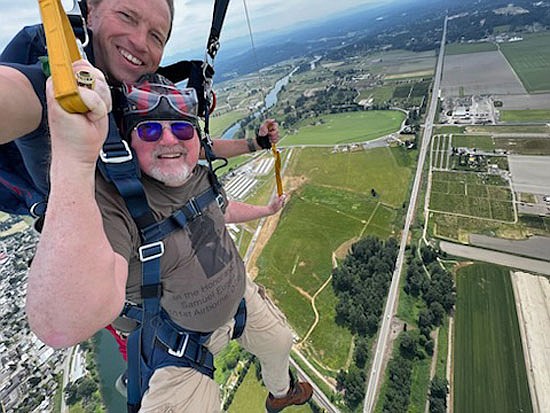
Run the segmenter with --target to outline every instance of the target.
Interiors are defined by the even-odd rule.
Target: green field
[[[486,175],[480,176],[474,173],[446,172],[435,171],[432,177],[432,190],[430,198],[430,210],[453,213],[468,216],[510,222],[515,218],[512,204],[512,194],[507,182],[498,176]]]
[[[500,120],[506,122],[542,122],[546,123],[550,122],[550,110],[501,110],[500,113]]]
[[[532,35],[524,35],[524,41],[509,43],[501,43],[500,49],[515,71],[521,80],[528,93],[550,91],[550,78],[548,74],[550,70],[550,33],[546,32]]]
[[[237,391],[233,400],[228,410],[228,413],[242,413],[265,412],[265,402],[268,392],[256,378],[256,371],[254,363],[250,368],[243,382]],[[312,413],[313,411],[310,406],[308,404],[301,406],[294,406],[286,408],[284,411],[290,413]]]
[[[454,370],[454,413],[482,412],[487,413],[516,412],[531,413],[532,409],[516,311],[509,270],[489,264],[477,264],[461,269],[457,275],[457,293],[455,333]]]
[[[282,145],[328,145],[369,141],[386,135],[399,130],[401,124],[405,118],[404,113],[397,111],[363,111],[326,115],[308,121],[308,125],[301,127],[298,133],[286,137],[281,141]]]
[[[531,139],[517,138],[499,138],[495,137],[495,146],[496,148],[505,150],[513,154],[546,156],[550,155],[550,139],[544,138]]]
[[[259,274],[256,281],[267,286],[299,336],[303,338],[315,321],[310,299],[330,276],[332,268],[332,253],[349,240],[372,234],[385,239],[399,230],[395,224],[402,213],[402,204],[407,194],[413,161],[403,148],[383,148],[367,151],[340,153],[331,154],[329,149],[306,148],[294,150],[286,175],[292,180],[305,182],[291,197],[289,204],[284,209],[277,228],[266,245],[258,261]],[[333,375],[346,365],[352,340],[349,331],[336,325],[334,320],[336,300],[330,283],[315,300],[320,316],[319,322],[306,342],[307,351],[328,373]],[[370,192],[374,187],[379,195],[375,199]]]
[[[486,151],[491,151],[496,148],[492,136],[461,135],[452,135],[452,146],[458,148],[463,147],[470,148],[474,148]]]
[[[460,44],[458,43],[448,44],[445,49],[445,55],[455,55],[473,53],[492,51],[498,50],[495,44],[486,42],[481,43],[464,43]]]

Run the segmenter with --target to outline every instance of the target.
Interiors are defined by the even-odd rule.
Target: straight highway
[[[389,342],[391,319],[395,313],[399,294],[400,275],[402,271],[406,247],[412,222],[416,211],[416,205],[421,185],[424,165],[429,148],[435,117],[437,112],[445,49],[447,26],[447,17],[445,17],[440,50],[432,90],[432,95],[425,120],[416,173],[411,195],[404,228],[401,239],[399,252],[389,291],[374,355],[367,382],[366,394],[363,407],[363,413],[373,413],[375,405],[377,392],[385,365],[384,355],[390,351]]]

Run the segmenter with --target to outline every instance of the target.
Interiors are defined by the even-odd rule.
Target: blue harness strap
[[[139,167],[132,151],[126,142],[121,140],[113,116],[109,116],[109,133],[101,151],[98,167],[105,179],[113,183],[125,201],[126,205],[140,232],[142,245],[139,249],[139,258],[142,263],[141,305],[126,304],[121,315],[138,322],[138,327],[130,333],[127,343],[128,365],[128,381],[127,386],[128,412],[139,412],[142,398],[148,388],[150,379],[156,369],[168,366],[176,366],[193,368],[213,379],[214,372],[214,357],[205,345],[212,333],[204,333],[186,330],[174,323],[160,305],[162,294],[160,259],[164,253],[164,239],[173,232],[184,228],[193,220],[202,215],[205,208],[215,201],[221,208],[224,201],[216,186],[212,186],[202,193],[188,201],[185,205],[166,218],[157,222],[150,209],[144,189],[140,180]],[[243,298],[237,310],[233,338],[238,338],[243,332],[246,321],[246,304]]]

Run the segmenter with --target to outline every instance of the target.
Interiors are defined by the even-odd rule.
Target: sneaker
[[[285,408],[292,405],[303,405],[311,399],[313,392],[312,386],[307,382],[295,382],[292,376],[291,377],[290,389],[285,397],[279,398],[275,398],[270,392],[266,400],[266,408],[268,413],[277,413],[281,411]]]
[[[127,382],[128,380],[127,375],[127,371],[124,371],[117,379],[115,383],[115,387],[118,392],[124,397],[126,398],[127,396]]]

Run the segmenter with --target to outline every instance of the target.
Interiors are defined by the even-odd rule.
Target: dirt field
[[[519,94],[527,94],[525,89],[502,54],[496,51],[494,52],[485,52],[468,54],[445,56],[444,69],[441,89],[442,88],[442,96],[460,96],[461,92],[465,95],[500,94],[498,95]]]
[[[546,93],[547,94],[521,95],[495,95],[494,98],[495,101],[502,101],[503,103],[502,110],[525,110],[548,109],[550,108],[550,94]]]
[[[550,342],[547,335],[550,330],[550,280],[545,277],[532,275],[527,273],[516,272],[512,274],[512,279],[521,333],[534,413],[550,412],[550,363]]]

